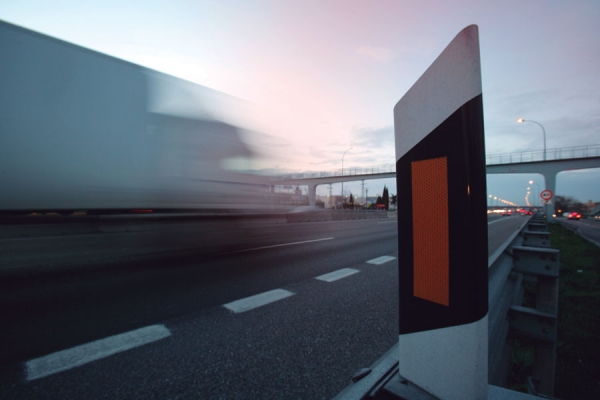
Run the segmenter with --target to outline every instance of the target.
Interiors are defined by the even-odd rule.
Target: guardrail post
[[[558,295],[559,251],[555,249],[536,247],[515,246],[513,250],[513,256],[515,260],[514,270],[534,279],[537,283],[536,287],[535,308],[514,305],[509,308],[509,321],[511,329],[518,333],[531,338],[535,340],[535,355],[533,369],[533,376],[529,381],[531,390],[536,394],[541,394],[553,397],[554,386],[556,355]]]
[[[523,245],[529,247],[537,247],[550,248],[550,232],[534,231],[527,230],[522,232],[524,238]]]
[[[531,222],[528,225],[528,227],[529,231],[536,232],[547,232],[547,228],[545,223]]]

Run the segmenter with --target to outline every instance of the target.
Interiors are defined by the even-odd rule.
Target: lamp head
[[[520,118],[516,121],[519,123],[521,123],[525,121],[523,118]]]

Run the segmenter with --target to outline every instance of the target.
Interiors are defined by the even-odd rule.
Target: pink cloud
[[[357,54],[365,56],[379,62],[385,62],[392,58],[392,51],[388,48],[381,48],[366,46],[359,46],[355,51]]]

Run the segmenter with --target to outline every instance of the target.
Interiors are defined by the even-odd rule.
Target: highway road
[[[276,218],[263,220],[245,221],[240,220],[121,226],[105,230],[81,228],[65,232],[54,231],[56,227],[29,228],[26,235],[7,228],[0,236],[0,302],[3,326],[0,332],[0,399],[56,399],[75,398],[98,399],[276,398],[329,399],[342,390],[358,369],[369,366],[397,342],[397,219],[299,223],[290,224]],[[490,254],[522,223],[523,217],[515,216],[489,220]]]
[[[591,242],[600,247],[600,223],[592,219],[570,220],[562,217],[559,221],[564,224],[568,225],[575,228],[579,234]]]

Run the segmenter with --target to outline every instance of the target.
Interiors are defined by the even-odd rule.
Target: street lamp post
[[[535,182],[532,180],[530,180],[529,183],[530,185],[535,184],[537,191],[535,197],[534,195],[535,203],[539,203],[539,199],[538,199],[540,195],[539,185]]]
[[[516,121],[519,123],[525,122],[529,122],[534,123],[541,127],[543,134],[543,159],[545,162],[546,158],[546,133],[544,127],[538,122],[531,120],[526,120],[522,118],[520,118]]]
[[[343,153],[342,160],[342,178],[343,180],[344,170],[344,166],[343,168],[344,162],[344,157],[347,152],[353,149],[353,146],[351,147]],[[344,202],[343,185],[343,181],[342,179],[341,194],[342,198],[342,202]]]

